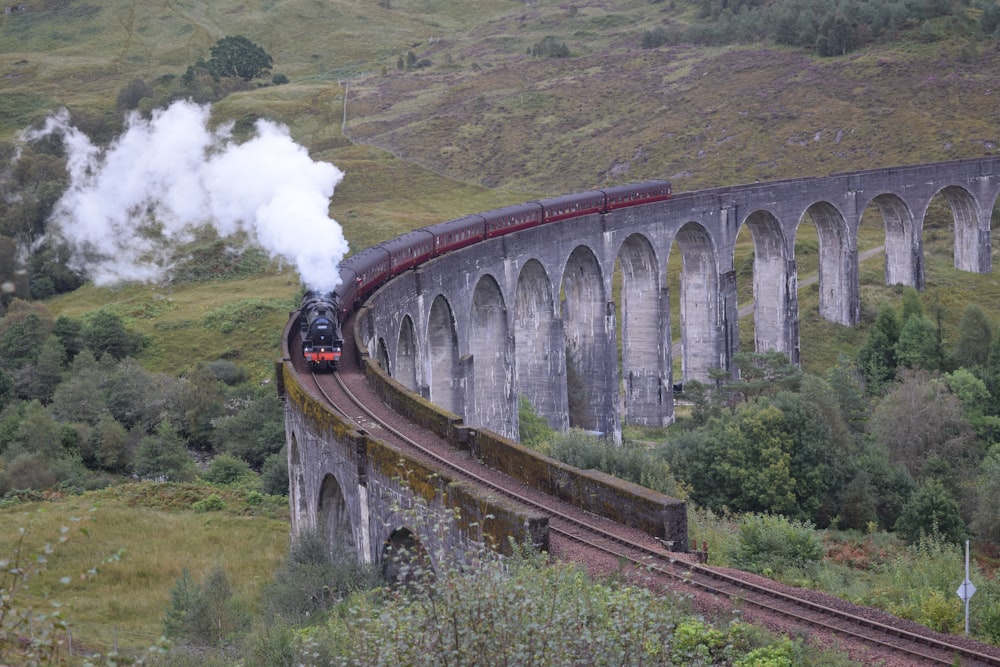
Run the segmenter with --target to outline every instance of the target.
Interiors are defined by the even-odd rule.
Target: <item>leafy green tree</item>
[[[971,368],[983,366],[987,363],[992,345],[992,326],[984,311],[978,305],[970,304],[965,309],[959,323],[958,340],[955,347],[954,358],[956,364],[960,367]]]
[[[762,353],[754,352],[738,352],[733,355],[732,363],[737,372],[737,378],[724,385],[723,391],[732,391],[738,393],[745,403],[762,395],[773,395],[783,391],[797,391],[802,378],[801,370],[790,361],[787,355],[778,351],[770,350]]]
[[[894,379],[898,363],[896,352],[896,345],[899,339],[901,326],[895,310],[889,304],[882,304],[875,322],[869,332],[867,341],[857,353],[857,365],[865,381],[868,392],[872,394],[878,393],[884,385]]]
[[[79,320],[60,315],[55,321],[53,328],[53,334],[59,338],[63,346],[68,362],[72,362],[79,353],[84,349],[83,328],[83,323]]]
[[[181,482],[192,481],[197,476],[194,462],[187,452],[182,438],[168,420],[160,423],[154,434],[143,438],[140,442],[135,461],[135,472],[142,479],[162,479]]]
[[[253,474],[247,462],[228,454],[223,454],[214,458],[206,470],[202,473],[201,477],[210,483],[224,485],[233,483]]]
[[[943,360],[939,354],[938,339],[937,331],[931,322],[922,316],[914,315],[906,319],[895,347],[897,362],[902,366],[927,370],[937,370],[941,368]]]
[[[281,451],[268,457],[265,460],[261,473],[261,480],[262,492],[272,495],[283,496],[287,496],[289,492],[289,481],[287,459],[287,455],[284,446]]]
[[[826,373],[826,380],[829,387],[834,391],[841,415],[852,433],[859,434],[864,431],[868,416],[868,399],[865,393],[864,380],[857,366],[845,354],[839,354],[836,364],[828,369]]]
[[[181,394],[182,430],[191,446],[204,450],[214,450],[217,444],[217,434],[214,422],[225,415],[225,388],[204,364],[199,364],[190,372]]]
[[[223,37],[210,49],[211,57],[207,64],[210,72],[216,77],[235,77],[248,81],[268,73],[273,63],[272,57],[266,53],[263,49],[244,36],[239,35]]]
[[[266,387],[249,387],[245,385],[228,391],[226,396],[227,416],[216,422],[214,438],[218,450],[240,458],[259,471],[267,457],[279,451],[284,444],[285,438],[283,404],[274,391]]]
[[[920,485],[904,508],[895,525],[896,532],[911,544],[915,543],[924,535],[939,534],[946,542],[959,543],[967,538],[968,533],[964,522],[961,517],[958,503],[939,480],[931,479]]]
[[[109,412],[102,390],[108,375],[107,368],[100,363],[88,349],[79,354],[71,365],[66,378],[55,390],[51,407],[54,414],[60,421],[95,425],[101,416]]]
[[[44,306],[15,298],[8,307],[6,315],[0,321],[0,366],[9,370],[16,370],[36,359],[39,351],[39,341],[47,340],[53,329],[53,321],[48,311]]]
[[[141,335],[128,331],[123,321],[119,316],[101,309],[86,319],[83,330],[83,338],[86,348],[92,351],[96,357],[100,358],[103,354],[107,354],[115,359],[119,360],[136,353],[142,349],[143,341]]]
[[[977,502],[973,514],[971,525],[978,538],[986,540],[995,544],[1000,543],[1000,445],[993,445],[980,465],[976,481]]]
[[[94,427],[90,431],[85,452],[81,452],[84,456],[84,462],[93,467],[116,473],[123,473],[131,468],[133,453],[130,449],[128,433],[123,425],[117,421],[109,414],[103,414]]]
[[[966,469],[976,459],[974,431],[964,415],[962,406],[957,397],[949,391],[944,380],[919,371],[906,371],[874,408],[870,424],[870,432],[875,441],[885,447],[891,462],[903,467],[918,480],[923,478],[928,464],[936,460],[943,461],[955,472]]]
[[[202,583],[193,582],[186,569],[171,591],[171,601],[164,620],[166,636],[200,647],[220,646],[232,639],[249,620],[246,608],[234,595],[228,577],[222,568],[214,568],[206,576]]]

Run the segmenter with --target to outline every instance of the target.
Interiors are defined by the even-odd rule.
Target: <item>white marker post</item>
[[[965,578],[956,592],[958,596],[964,603],[965,617],[965,634],[969,635],[969,601],[975,592],[976,588],[969,578],[969,541],[967,540],[965,544]]]

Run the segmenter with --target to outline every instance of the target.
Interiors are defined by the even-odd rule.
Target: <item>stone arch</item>
[[[672,419],[671,371],[666,361],[670,355],[669,310],[664,307],[665,300],[661,294],[661,282],[655,250],[647,238],[639,234],[634,234],[626,238],[619,251],[618,258],[621,274],[621,373],[625,395],[625,420],[629,423],[647,426],[666,426]]]
[[[819,313],[826,320],[848,326],[854,326],[860,321],[860,300],[858,294],[858,259],[856,255],[856,243],[852,249],[846,219],[837,208],[828,202],[817,202],[808,208],[806,212],[815,225],[819,244],[818,280],[819,286]]]
[[[957,186],[947,186],[938,193],[945,198],[951,210],[954,221],[954,268],[965,271],[987,273],[991,272],[991,260],[988,242],[984,242],[984,236],[988,239],[989,223],[988,219],[981,225],[978,205],[973,195],[967,189]],[[982,228],[986,230],[987,234],[981,235]]]
[[[585,246],[579,246],[570,254],[564,270],[562,284],[562,313],[566,350],[566,369],[567,399],[570,426],[614,434],[617,421],[617,368],[613,326],[608,327],[608,320],[613,321],[613,306],[606,297],[601,268],[592,250]]]
[[[383,546],[381,561],[383,577],[388,581],[396,583],[405,583],[417,580],[428,575],[433,575],[433,568],[431,560],[427,551],[415,533],[406,527],[399,527],[391,533]]]
[[[431,306],[427,329],[427,336],[430,367],[429,400],[441,407],[458,415],[463,415],[462,385],[461,370],[455,319],[450,305],[444,296],[439,295],[434,300]]]
[[[797,341],[791,340],[791,323],[794,318],[795,272],[789,269],[790,262],[786,259],[786,245],[781,225],[771,212],[760,210],[750,214],[744,223],[751,233],[754,250],[753,276],[754,314],[754,343],[756,352],[775,351],[783,352],[794,361],[796,356]]]
[[[407,314],[401,322],[396,349],[395,378],[411,391],[417,391],[416,365],[416,339],[412,319]]]
[[[324,540],[329,553],[358,553],[352,528],[349,512],[343,490],[333,474],[328,474],[324,476],[320,490],[317,511],[317,527]]]
[[[526,262],[519,272],[515,295],[513,324],[516,349],[514,357],[518,390],[528,401],[539,415],[543,416],[551,427],[558,430],[565,430],[568,426],[565,386],[565,342],[555,315],[550,278],[541,263],[533,259]]]
[[[471,405],[467,406],[466,418],[469,425],[485,427],[507,437],[517,437],[516,414],[511,405],[513,392],[510,368],[510,343],[508,333],[507,309],[499,285],[493,276],[485,275],[480,278],[473,292],[469,331],[469,350],[472,361],[472,380]]]
[[[378,337],[377,354],[377,359],[378,363],[385,373],[391,377],[393,375],[389,360],[389,356],[387,347],[385,341],[382,337]]]
[[[876,196],[873,200],[882,215],[885,232],[885,285],[901,284],[923,290],[924,278],[919,235],[916,232],[913,216],[906,203],[895,194],[887,193]]]
[[[708,231],[698,223],[688,222],[678,231],[675,240],[681,259],[679,304],[680,316],[682,358],[681,363],[683,380],[710,381],[709,370],[713,368],[723,368],[728,370],[729,360],[720,351],[718,342],[721,320],[719,297],[718,261],[714,243]]]

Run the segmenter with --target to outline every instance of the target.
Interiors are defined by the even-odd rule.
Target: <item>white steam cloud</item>
[[[241,144],[233,142],[230,125],[212,133],[208,128],[210,107],[178,101],[166,109],[154,111],[150,120],[132,115],[123,134],[106,149],[96,148],[82,132],[71,126],[65,110],[48,119],[44,129],[26,135],[27,141],[54,132],[63,134],[71,183],[52,214],[50,232],[68,241],[74,251],[73,265],[100,286],[131,281],[149,282],[163,278],[170,272],[169,258],[177,245],[193,239],[193,230],[208,223],[223,237],[242,231],[271,255],[293,264],[307,288],[327,292],[340,282],[336,267],[348,250],[340,225],[328,215],[329,200],[344,174],[330,163],[312,161],[305,149],[292,140],[286,127],[264,120],[257,121],[255,137]]]

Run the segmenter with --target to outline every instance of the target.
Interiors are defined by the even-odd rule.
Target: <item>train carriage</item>
[[[425,227],[434,237],[434,256],[465,247],[486,239],[486,222],[482,215],[475,214]]]
[[[342,266],[354,272],[356,289],[354,296],[350,303],[343,303],[343,308],[348,310],[353,307],[355,301],[362,300],[389,278],[390,274],[390,256],[388,251],[380,246],[372,246],[356,254],[344,261]],[[346,288],[340,295],[346,295]]]
[[[544,211],[541,204],[537,202],[529,202],[515,205],[493,210],[482,214],[485,220],[486,228],[486,238],[491,238],[526,229],[542,224],[544,220]]]
[[[661,201],[668,199],[672,196],[672,187],[670,181],[664,180],[653,180],[644,182],[610,187],[603,189],[606,201],[605,212],[624,207]]]
[[[569,218],[603,212],[605,208],[605,196],[602,191],[597,190],[542,200],[539,202],[544,210],[544,223],[549,223]]]
[[[380,245],[388,251],[390,259],[390,276],[395,276],[409,269],[426,261],[432,257],[434,252],[434,235],[425,229],[417,229],[385,242]]]

